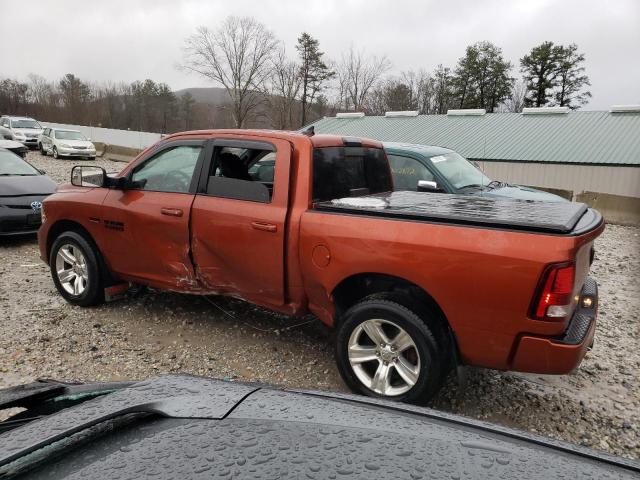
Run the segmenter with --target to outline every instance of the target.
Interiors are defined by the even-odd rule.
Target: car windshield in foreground
[[[81,133],[77,131],[63,130],[55,130],[55,138],[65,140],[76,140],[85,141],[86,137]]]
[[[38,129],[42,128],[38,122],[34,120],[28,119],[20,119],[16,120],[12,120],[11,123],[12,128],[31,129]]]
[[[22,176],[39,175],[39,172],[31,165],[13,153],[6,151],[0,151],[0,176]]]
[[[492,181],[465,158],[455,152],[451,152],[443,155],[434,156],[429,159],[435,168],[457,189],[461,189],[471,187],[481,188]]]

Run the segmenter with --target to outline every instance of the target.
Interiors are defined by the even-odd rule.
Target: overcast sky
[[[586,70],[591,80],[593,97],[586,110],[606,109],[613,104],[640,103],[640,0],[390,0],[386,1],[368,0],[223,0],[32,0],[25,2],[3,1],[0,10],[0,77],[26,78],[29,73],[37,73],[49,79],[56,79],[69,72],[91,81],[130,81],[148,78],[167,83],[174,89],[211,85],[201,78],[179,71],[175,65],[181,61],[184,39],[200,25],[215,27],[228,15],[250,15],[262,22],[284,42],[292,56],[297,36],[304,30],[317,38],[329,58],[337,60],[350,45],[377,55],[386,54],[393,64],[393,72],[424,68],[431,70],[439,63],[453,67],[467,45],[484,39],[494,42],[515,65],[512,75],[519,77],[519,59],[534,46],[546,40],[564,44],[575,42],[586,56]]]

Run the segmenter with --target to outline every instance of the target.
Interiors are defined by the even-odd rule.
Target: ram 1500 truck
[[[288,315],[315,314],[323,323],[336,329],[336,360],[343,379],[355,392],[413,402],[424,401],[438,390],[450,368],[458,364],[549,374],[565,374],[576,368],[593,341],[598,300],[596,282],[588,276],[594,241],[605,228],[601,214],[579,203],[491,199],[439,193],[394,192],[390,167],[381,143],[367,139],[270,131],[211,130],[173,134],[146,150],[114,177],[97,167],[74,167],[70,185],[64,185],[44,202],[39,242],[42,259],[49,264],[56,289],[70,304],[93,306],[124,285],[138,284],[185,293],[231,295]]]

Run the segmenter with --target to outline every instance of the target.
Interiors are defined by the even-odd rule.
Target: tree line
[[[178,98],[167,84],[148,79],[127,84],[123,83],[117,84],[111,83],[101,84],[85,82],[70,72],[57,82],[51,82],[36,74],[30,74],[26,82],[8,78],[0,79],[0,112],[7,114],[26,115],[52,122],[99,126],[110,128],[128,129],[141,131],[168,132],[192,128],[193,121],[203,116],[201,112],[196,111],[195,102],[189,93]],[[201,124],[206,123],[207,119],[200,119]]]
[[[501,48],[488,41],[481,41],[467,47],[453,67],[438,65],[433,71],[411,70],[391,76],[392,62],[384,55],[374,55],[352,46],[337,59],[331,59],[321,50],[319,40],[304,32],[299,36],[292,55],[271,31],[253,18],[230,16],[216,28],[200,27],[184,41],[184,55],[179,68],[207,79],[215,86],[223,88],[229,100],[223,106],[196,101],[191,94],[176,95],[167,84],[148,79],[127,84],[98,84],[84,81],[70,72],[55,83],[31,73],[26,81],[0,78],[0,112],[29,115],[50,121],[146,131],[169,132],[195,128],[238,127],[298,128],[324,115],[331,115],[339,111],[359,111],[379,115],[387,111],[416,110],[422,114],[441,114],[452,108],[481,108],[491,112],[506,111],[517,112],[526,106],[566,106],[575,110],[588,102],[590,82],[584,67],[585,57],[575,44],[557,45],[549,41],[534,47],[515,64],[505,58]]]

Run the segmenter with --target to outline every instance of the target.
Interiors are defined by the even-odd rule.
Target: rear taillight
[[[574,299],[572,294],[574,289],[575,275],[575,264],[551,264],[544,272],[538,289],[532,305],[531,314],[535,319],[561,320],[570,315],[574,305]]]

